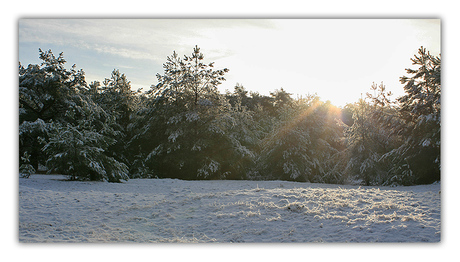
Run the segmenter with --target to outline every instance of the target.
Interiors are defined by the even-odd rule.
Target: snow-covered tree
[[[26,68],[19,66],[19,150],[24,157],[27,151],[28,160],[34,169],[38,169],[38,164],[46,165],[49,172],[59,172],[75,179],[90,179],[116,181],[127,178],[127,172],[125,163],[119,162],[107,155],[107,147],[117,142],[115,138],[121,134],[115,128],[115,115],[110,114],[92,100],[83,70],[76,70],[75,64],[70,70],[65,68],[65,60],[62,53],[56,58],[51,50],[44,52],[40,50],[40,58],[43,62],[39,65],[30,65]]]
[[[425,48],[421,47],[411,60],[417,69],[406,69],[406,72],[412,76],[409,77],[405,76],[400,79],[401,83],[405,84],[404,89],[406,94],[398,99],[400,107],[399,112],[401,118],[404,122],[397,127],[398,132],[403,135],[404,140],[401,146],[389,152],[385,157],[391,160],[394,164],[392,171],[393,176],[395,180],[408,184],[417,183],[429,183],[440,180],[441,158],[440,159],[441,135],[441,56],[433,57]]]
[[[19,70],[19,105],[21,109],[20,122],[25,121],[34,121],[39,118],[46,122],[52,119],[55,121],[66,121],[65,113],[69,107],[73,106],[75,102],[71,99],[74,94],[87,88],[84,70],[77,70],[74,64],[69,71],[65,66],[66,61],[62,53],[57,57],[50,51],[43,51],[40,49],[39,51],[42,62],[40,65],[30,65],[26,68],[20,65]]]
[[[334,145],[339,142],[340,128],[336,122],[336,118],[340,117],[338,108],[335,110],[330,104],[321,102],[317,96],[309,96],[308,97],[290,101],[280,100],[286,102],[282,105],[277,105],[279,117],[273,130],[262,140],[259,167],[267,178],[272,179],[294,180],[301,181],[321,182],[332,179],[330,174],[328,178],[328,162],[333,154],[337,153],[337,145]]]
[[[40,150],[47,141],[49,128],[52,122],[67,122],[72,121],[66,115],[67,110],[77,105],[81,99],[77,94],[86,88],[86,83],[83,70],[77,70],[75,65],[69,70],[65,68],[65,60],[62,53],[57,57],[50,51],[43,51],[39,49],[39,56],[42,61],[41,65],[30,65],[26,68],[20,64],[19,69],[19,153],[21,157],[27,151],[29,155],[31,165],[37,170],[39,163],[44,164],[45,157]]]
[[[133,91],[131,85],[125,74],[123,74],[118,70],[116,69],[111,72],[111,77],[104,80],[102,85],[98,82],[91,83],[86,93],[100,106],[114,118],[113,124],[113,128],[118,131],[117,136],[113,137],[118,141],[107,149],[107,154],[122,162],[129,163],[133,162],[133,156],[138,152],[127,146],[135,131],[131,127],[135,117],[136,119],[135,113],[138,111],[142,104],[139,96],[141,90]]]
[[[39,118],[34,121],[23,121],[19,126],[19,149],[20,157],[22,157],[27,153],[28,164],[32,165],[35,170],[38,170],[39,164],[44,164],[46,160],[46,156],[41,152],[41,148],[46,144],[49,135],[50,129],[53,125],[52,121],[47,123]],[[21,115],[21,109],[20,112]]]
[[[26,151],[22,157],[21,155],[20,162],[19,173],[21,177],[25,178],[29,178],[31,174],[35,173],[36,171],[34,167],[30,164],[30,156],[27,151]]]
[[[167,62],[163,65],[164,69],[164,75],[157,74],[158,84],[151,89],[150,93],[154,98],[167,99],[168,102],[180,103],[188,109],[193,109],[202,108],[203,103],[207,102],[212,102],[217,99],[220,99],[217,87],[223,81],[225,81],[224,74],[229,71],[227,68],[214,70],[214,62],[208,64],[204,63],[204,56],[196,45],[191,56],[185,56],[182,60],[175,51],[171,56],[167,57]]]
[[[141,90],[133,91],[130,82],[127,78],[125,74],[121,74],[119,70],[115,69],[111,74],[111,78],[103,80],[103,86],[100,88],[101,90],[99,99],[98,104],[108,111],[116,117],[118,123],[125,129],[129,122],[130,115],[137,110],[138,100],[137,96]]]
[[[379,160],[386,151],[384,150],[385,144],[383,137],[385,130],[381,129],[378,122],[374,117],[379,109],[364,99],[360,99],[353,107],[353,124],[350,126],[346,126],[344,135],[346,140],[347,146],[346,150],[342,154],[347,164],[345,169],[344,174],[349,181],[360,182],[365,185],[378,184],[375,179],[384,171],[380,169]]]
[[[353,120],[351,125],[344,124],[345,128],[344,136],[346,144],[346,149],[340,153],[341,157],[341,161],[346,163],[344,170],[344,176],[348,181],[359,182],[366,185],[372,185],[389,184],[391,179],[389,171],[392,167],[392,163],[383,157],[388,152],[400,145],[401,139],[395,127],[399,127],[401,123],[396,105],[390,100],[391,92],[387,92],[384,83],[378,85],[374,83],[371,87],[372,93],[367,93],[366,99],[360,99],[359,102],[348,107],[353,113]]]
[[[243,165],[254,156],[247,146],[251,139],[253,126],[251,122],[252,116],[249,112],[241,107],[233,107],[225,97],[217,91],[217,86],[225,80],[224,75],[229,69],[215,70],[213,63],[204,64],[204,56],[196,46],[191,55],[180,58],[175,51],[172,56],[167,57],[167,61],[164,65],[164,74],[157,74],[158,84],[152,87],[148,94],[150,101],[142,113],[143,118],[137,126],[141,127],[139,134],[135,136],[132,142],[143,148],[140,155],[144,155],[146,164],[150,168],[152,175],[190,179],[243,178],[244,174]]]
[[[97,105],[89,101],[82,110],[86,113],[75,120],[77,124],[67,123],[66,124],[56,123],[54,129],[50,134],[49,142],[41,150],[49,156],[46,163],[50,172],[57,172],[68,176],[73,180],[103,180],[111,182],[118,182],[129,179],[128,168],[125,164],[106,154],[107,148],[117,142],[112,137],[119,133],[111,128],[110,121],[113,121],[109,115]],[[76,118],[75,110],[70,110],[66,113],[69,118]]]

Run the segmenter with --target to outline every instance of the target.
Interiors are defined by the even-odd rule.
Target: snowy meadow
[[[32,175],[29,179],[19,178],[19,241],[23,243],[98,242],[113,242],[156,243],[161,242],[196,243],[211,242],[226,243],[241,242],[264,243],[306,242],[439,242],[441,238],[441,197],[440,184],[397,187],[352,186],[278,181],[188,181],[173,179],[132,179],[123,183],[67,181],[65,176],[55,175]]]

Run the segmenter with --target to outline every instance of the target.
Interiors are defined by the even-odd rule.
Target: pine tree
[[[42,61],[41,65],[30,65],[26,68],[20,64],[19,69],[19,153],[21,157],[27,151],[29,155],[30,163],[37,171],[39,164],[43,165],[46,158],[40,150],[47,141],[49,129],[53,122],[58,122],[65,123],[73,120],[66,117],[66,111],[78,104],[81,99],[78,93],[86,88],[86,83],[83,70],[77,70],[74,64],[69,71],[65,66],[66,61],[61,53],[57,58],[50,50],[45,52],[39,49],[39,56]]]
[[[127,168],[125,164],[107,155],[107,148],[118,141],[114,138],[119,136],[120,132],[115,129],[115,116],[108,113],[93,101],[91,95],[97,94],[97,84],[88,88],[83,70],[77,70],[74,64],[69,71],[65,66],[65,60],[62,52],[57,58],[50,50],[46,52],[39,50],[40,58],[43,62],[39,65],[30,65],[26,68],[20,65],[19,74],[19,150],[24,159],[22,165],[23,169],[29,164],[37,171],[39,164],[48,166],[48,172],[59,172],[75,179],[107,180],[115,182],[127,178]]]
[[[406,69],[406,71],[411,77],[404,76],[400,78],[401,83],[405,84],[404,89],[406,94],[398,99],[400,106],[399,112],[404,124],[398,126],[398,132],[403,135],[404,140],[401,146],[391,151],[386,155],[394,164],[392,171],[394,178],[408,184],[431,183],[440,179],[441,159],[440,155],[441,139],[441,56],[435,57],[425,50],[422,46],[411,60],[418,68],[414,69]]]
[[[41,150],[49,156],[46,163],[50,172],[55,172],[66,175],[73,180],[103,180],[111,182],[120,182],[120,180],[128,180],[128,168],[125,164],[106,154],[107,148],[117,142],[112,137],[119,133],[111,128],[110,122],[113,121],[109,115],[97,105],[89,101],[82,110],[85,114],[76,118],[76,110],[71,110],[66,113],[69,118],[75,118],[76,124],[67,123],[63,124],[57,123],[53,131],[51,132],[49,141]],[[100,119],[104,119],[103,123]]]
[[[103,108],[106,112],[110,112],[111,116],[114,117],[113,126],[114,130],[119,131],[115,138],[117,142],[110,146],[107,150],[107,154],[124,163],[130,163],[134,160],[132,155],[137,151],[127,145],[134,135],[134,131],[131,127],[135,114],[141,105],[139,95],[141,90],[133,91],[131,85],[125,74],[120,73],[120,71],[116,69],[112,71],[111,77],[104,80],[102,86],[97,82],[92,84],[87,92],[97,104]]]
[[[300,181],[323,182],[324,180],[332,181],[331,175],[328,175],[328,162],[338,149],[335,144],[339,141],[340,128],[336,123],[335,119],[339,117],[338,110],[334,113],[330,104],[321,102],[317,96],[310,96],[296,100],[276,99],[276,95],[272,93],[276,101],[285,102],[276,104],[278,114],[278,118],[274,128],[262,141],[259,164],[259,167],[266,178],[271,179],[293,180]],[[278,96],[285,98],[285,96]]]
[[[152,87],[148,94],[150,101],[144,113],[144,127],[133,141],[145,141],[150,144],[145,154],[146,164],[154,174],[160,177],[177,177],[185,179],[204,179],[229,178],[236,179],[244,177],[244,172],[243,168],[253,155],[246,145],[251,141],[250,127],[251,116],[245,109],[232,107],[226,97],[218,92],[217,87],[221,82],[225,80],[224,75],[229,69],[214,70],[214,63],[204,64],[204,57],[197,45],[190,56],[179,57],[176,52],[169,56],[164,66],[164,75],[157,74],[158,84]]]
[[[347,148],[343,151],[342,156],[346,162],[345,176],[350,180],[355,181],[360,181],[365,185],[377,185],[390,183],[389,171],[392,164],[382,157],[388,152],[392,150],[399,145],[399,140],[397,134],[393,128],[399,126],[400,122],[397,110],[390,99],[391,92],[386,92],[383,82],[379,85],[373,83],[371,89],[374,94],[367,93],[367,99],[361,99],[352,107],[353,115],[353,124],[350,126],[346,126],[344,135],[347,142]]]
[[[21,177],[25,178],[29,178],[31,174],[35,173],[36,171],[34,167],[30,164],[30,156],[27,151],[26,151],[22,157],[21,156],[20,162],[19,173]]]
[[[39,164],[44,165],[46,160],[46,156],[41,152],[41,148],[47,143],[49,136],[49,132],[53,125],[53,122],[46,123],[41,119],[39,118],[34,121],[23,121],[19,126],[19,149],[20,157],[22,157],[26,154],[28,155],[27,160],[27,164],[29,164],[35,169],[33,170],[38,170]],[[21,115],[21,109],[20,112]]]
[[[59,57],[55,57],[51,50],[43,52],[40,48],[39,53],[42,61],[41,65],[29,65],[26,69],[20,64],[19,73],[19,97],[20,107],[23,112],[20,116],[20,122],[25,121],[34,121],[39,118],[46,122],[52,119],[55,121],[67,121],[65,114],[69,106],[72,106],[75,102],[71,100],[72,96],[80,91],[86,89],[85,73],[81,70],[77,70],[74,64],[69,71],[65,67],[66,60],[61,52]]]
[[[340,172],[334,172],[337,157],[344,148],[345,146],[343,142],[343,127],[340,123],[341,115],[341,110],[330,103],[330,101],[326,101],[325,103],[319,103],[313,114],[311,115],[313,123],[311,132],[312,142],[312,150],[318,164],[312,168],[313,172],[309,176],[309,180],[313,182],[326,183],[343,183],[343,178]]]
[[[307,181],[306,175],[312,171],[307,163],[312,160],[308,151],[308,147],[310,143],[309,133],[302,129],[304,125],[305,118],[297,117],[301,115],[300,107],[290,106],[284,106],[278,110],[280,117],[274,129],[268,136],[263,139],[261,155],[261,166],[264,174],[270,179],[295,180],[300,181]]]

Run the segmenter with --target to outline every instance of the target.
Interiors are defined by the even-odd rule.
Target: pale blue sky
[[[410,59],[422,45],[435,55],[440,54],[441,40],[441,21],[420,19],[345,19],[276,19],[272,20],[252,19],[247,20],[233,19],[113,19],[20,19],[19,24],[19,60],[22,64],[39,63],[38,48],[45,50],[51,49],[56,55],[63,51],[69,67],[74,64],[86,72],[88,83],[95,80],[104,81],[115,68],[126,74],[135,89],[142,88],[146,92],[151,85],[157,83],[155,75],[163,72],[162,65],[174,50],[181,55],[190,54],[195,45],[200,46],[207,62],[215,62],[215,68],[230,68],[226,82],[219,88],[223,92],[227,89],[231,91],[237,82],[245,86],[248,90],[267,95],[276,89],[283,88],[295,96],[316,93],[325,101],[330,100],[334,105],[343,106],[349,102],[355,102],[368,91],[373,82],[383,82],[397,97],[404,93],[398,78],[405,74],[405,68],[411,67]]]

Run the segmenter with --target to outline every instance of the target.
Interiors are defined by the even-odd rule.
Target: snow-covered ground
[[[19,242],[225,242],[434,242],[439,242],[441,237],[441,195],[439,184],[407,187],[367,187],[272,181],[186,181],[171,179],[133,179],[123,183],[65,181],[65,177],[54,175],[33,175],[28,179],[19,178]]]

